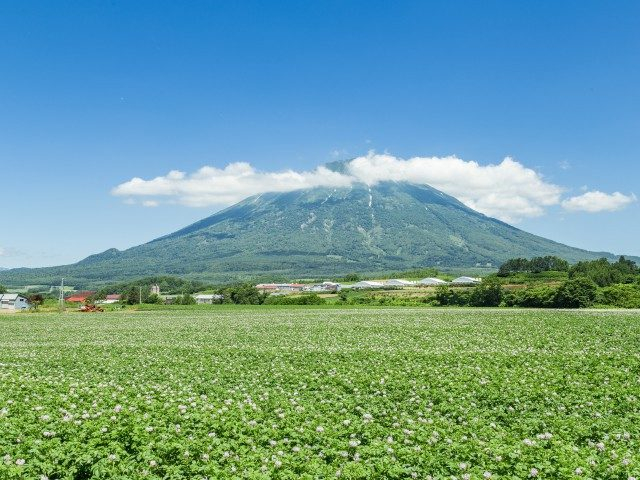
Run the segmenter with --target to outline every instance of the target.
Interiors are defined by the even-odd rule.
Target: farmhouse
[[[0,309],[5,310],[23,310],[29,308],[29,304],[26,298],[18,294],[11,294],[8,293],[4,294],[0,294]]]
[[[195,296],[196,303],[199,304],[213,304],[214,302],[221,301],[224,297],[223,295],[217,294],[200,294]]]

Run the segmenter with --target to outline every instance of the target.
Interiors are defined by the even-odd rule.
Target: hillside
[[[91,256],[73,265],[34,269],[16,269],[0,273],[0,284],[57,284],[61,275],[73,283],[90,284],[156,274],[182,275],[209,281],[224,281],[274,276],[293,277],[313,277],[337,275],[355,271],[368,272],[388,270],[401,270],[424,266],[461,267],[490,264],[497,266],[508,258],[556,255],[571,261],[614,256],[574,248],[530,234],[470,209],[454,198],[428,186],[406,183],[384,182],[370,188],[363,184],[337,189],[319,188],[283,193],[271,193],[252,197],[178,231],[124,251],[113,249]]]

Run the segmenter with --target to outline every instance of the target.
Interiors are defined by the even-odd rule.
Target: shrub
[[[496,281],[486,281],[475,286],[468,297],[468,303],[470,306],[481,307],[496,307],[501,304],[503,296],[502,285]]]
[[[558,289],[555,296],[555,306],[559,308],[585,308],[593,305],[596,299],[597,293],[597,285],[591,280],[587,278],[576,278],[564,282]]]
[[[640,285],[636,284],[616,284],[611,286],[603,288],[598,292],[597,303],[604,305],[625,308],[640,308]]]
[[[326,300],[320,297],[316,294],[307,294],[309,295],[293,296],[275,296],[271,295],[265,299],[264,304],[275,305],[321,305],[326,304]]]

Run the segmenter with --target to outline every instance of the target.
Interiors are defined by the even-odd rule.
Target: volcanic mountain
[[[613,256],[607,253],[595,253],[571,247],[528,233],[471,209],[454,198],[428,186],[401,182],[382,182],[370,187],[363,183],[341,188],[315,188],[284,193],[267,193],[251,197],[171,234],[123,251],[111,249],[71,265],[33,269],[14,269],[0,273],[0,283],[21,284],[58,284],[61,275],[73,283],[90,284],[158,274],[181,275],[212,281],[257,278],[314,278],[334,276],[351,272],[397,271],[423,267],[472,267],[478,264],[497,266],[509,258],[554,255],[573,261]]]

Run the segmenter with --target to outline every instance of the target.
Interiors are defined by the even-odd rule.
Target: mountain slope
[[[360,183],[348,188],[317,188],[284,193],[271,193],[254,196],[176,232],[124,251],[113,249],[89,257],[73,265],[38,269],[18,269],[0,273],[0,283],[5,279],[13,283],[55,283],[63,275],[74,282],[88,283],[154,274],[170,274],[189,275],[203,279],[225,281],[235,278],[249,278],[262,274],[301,277],[314,277],[357,271],[399,270],[427,266],[471,266],[490,263],[495,266],[510,258],[555,255],[574,261],[613,255],[577,249],[530,234],[470,209],[454,198],[428,186],[391,182],[384,182],[370,188]]]

